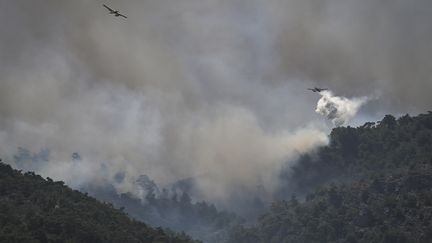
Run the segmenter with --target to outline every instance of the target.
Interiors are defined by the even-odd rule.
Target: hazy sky
[[[125,0],[121,1],[47,0],[0,0],[0,155],[12,157],[19,145],[36,151],[42,148],[52,149],[51,163],[43,172],[72,183],[113,176],[118,171],[126,172],[128,182],[143,172],[163,184],[194,175],[209,174],[199,185],[217,200],[237,186],[254,189],[259,184],[271,189],[275,181],[275,174],[283,162],[295,159],[298,154],[326,143],[326,135],[332,126],[314,111],[319,95],[305,90],[314,85],[330,88],[337,95],[378,97],[360,110],[358,121],[367,118],[379,119],[383,113],[415,113],[430,110],[432,82],[429,72],[432,68],[432,14],[432,2],[428,0],[192,0]],[[127,15],[128,19],[112,17],[102,6],[103,2]],[[79,152],[84,159],[79,165],[69,163],[72,152]],[[132,190],[130,183],[117,184],[119,190]],[[100,174],[101,163],[109,165],[107,174]]]

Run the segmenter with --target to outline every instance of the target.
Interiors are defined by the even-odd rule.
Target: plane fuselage
[[[313,87],[315,88],[310,88],[307,90],[311,90],[313,92],[318,92],[318,93],[322,91],[326,90],[328,89]]]

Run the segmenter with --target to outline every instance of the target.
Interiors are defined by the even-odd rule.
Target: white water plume
[[[370,99],[367,97],[360,97],[348,98],[341,96],[336,96],[330,91],[322,91],[318,93],[322,96],[317,104],[316,112],[324,116],[330,120],[336,126],[346,125],[357,113],[360,107]]]

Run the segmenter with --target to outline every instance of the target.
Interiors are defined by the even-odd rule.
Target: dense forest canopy
[[[83,183],[78,186],[72,182],[74,189],[87,193],[98,200],[112,204],[118,208],[123,208],[125,212],[133,218],[146,223],[154,227],[168,228],[173,231],[186,233],[195,239],[199,239],[211,243],[217,243],[227,238],[228,232],[236,225],[244,221],[235,214],[217,209],[215,205],[210,202],[202,200],[196,200],[196,195],[182,181],[176,183],[168,188],[161,188],[148,176],[144,174],[139,176],[134,183],[135,189],[140,192],[139,197],[136,193],[126,192],[119,192],[115,187],[112,181],[121,182],[124,178],[124,173],[118,171],[115,175],[113,180],[107,179],[94,183]],[[26,171],[32,171],[43,172],[43,168],[50,163],[56,163],[50,159],[50,149],[42,149],[36,152],[31,151],[27,148],[19,147],[16,153],[13,157],[14,165]],[[68,163],[78,165],[81,163],[82,156],[78,153],[74,152],[71,157],[73,159]],[[102,166],[98,172],[99,174],[103,174],[107,166]],[[80,177],[75,180],[79,181]]]
[[[316,242],[350,242],[354,243],[371,242],[399,243],[412,242],[430,242],[432,217],[432,112],[412,117],[407,115],[396,118],[388,114],[380,122],[368,122],[358,127],[337,127],[331,132],[329,145],[320,148],[314,152],[303,154],[295,164],[291,164],[280,172],[281,184],[266,212],[256,222],[243,220],[234,214],[218,210],[213,204],[203,201],[195,202],[188,193],[161,189],[151,179],[144,175],[136,181],[146,190],[144,201],[129,193],[119,194],[109,183],[102,188],[89,186],[81,188],[105,203],[100,203],[93,198],[64,186],[62,182],[55,182],[49,178],[44,179],[32,172],[23,173],[12,169],[9,165],[1,164],[0,175],[1,239],[8,241],[43,241],[100,242],[166,242],[193,242],[188,236],[160,228],[154,229],[139,221],[158,226],[169,227],[177,231],[183,231],[207,242],[245,243]],[[48,160],[46,149],[34,154],[22,148],[15,157],[16,162],[32,161],[34,165]],[[256,209],[263,210],[262,205]],[[121,207],[120,211],[113,207]],[[80,158],[78,153],[74,158]]]
[[[332,130],[330,137],[330,144],[319,149],[317,153],[304,154],[295,165],[281,172],[281,177],[287,182],[283,185],[283,190],[303,194],[319,185],[333,181],[359,179],[373,175],[391,173],[425,162],[430,163],[432,158],[432,112],[413,117],[406,115],[397,118],[387,114],[380,122],[368,122],[356,128],[350,127],[338,127]]]
[[[191,197],[187,192],[170,192],[166,189],[158,190],[156,183],[147,183],[153,186],[148,189],[144,200],[138,198],[130,193],[123,193],[119,195],[112,186],[108,184],[104,187],[97,186],[93,187],[90,186],[80,189],[87,192],[91,195],[102,201],[109,202],[116,206],[123,208],[132,217],[136,219],[147,223],[153,226],[161,226],[165,228],[169,228],[178,232],[185,232],[194,238],[202,240],[207,243],[216,243],[223,242],[228,236],[229,231],[237,225],[244,221],[235,214],[219,210],[212,204],[205,201],[194,202]]]
[[[32,172],[23,173],[13,169],[8,165],[0,163],[0,242],[155,242],[186,243],[195,242],[185,235],[165,231],[160,228],[154,229],[141,222],[131,219],[121,210],[114,208],[112,204],[99,202],[94,198],[65,186],[62,181],[54,181],[49,178],[45,179]]]
[[[255,226],[239,226],[233,231],[229,243],[254,242],[267,243],[294,242],[350,242],[354,243],[369,242],[401,243],[416,242],[430,242],[432,237],[431,225],[432,221],[432,112],[414,117],[406,115],[397,119],[389,114],[381,122],[373,123],[369,122],[359,127],[339,127],[334,129],[330,136],[331,143],[314,154],[305,154],[293,168],[291,172],[285,172],[284,176],[290,186],[280,193],[291,193],[291,199],[274,202],[268,212],[261,217]],[[304,198],[299,200],[292,193],[300,193]]]

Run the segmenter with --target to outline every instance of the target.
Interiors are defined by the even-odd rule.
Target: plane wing
[[[117,15],[122,17],[126,18],[128,17],[122,14],[119,14]]]
[[[115,12],[115,10],[111,9],[111,8],[104,4],[102,5],[111,12]]]

